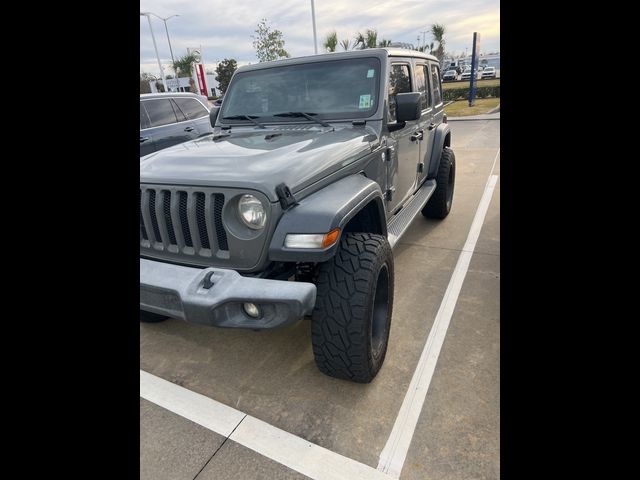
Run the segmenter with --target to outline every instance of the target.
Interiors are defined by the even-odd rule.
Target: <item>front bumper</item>
[[[140,258],[140,309],[196,323],[214,326],[259,329],[268,329],[287,325],[295,322],[312,311],[315,303],[316,287],[312,283],[275,280],[244,277],[234,270],[217,268],[200,269],[164,263]],[[262,315],[257,319],[248,316],[243,309],[243,302],[255,303],[260,309]],[[213,272],[209,279],[214,284],[206,289],[205,280],[209,272]]]

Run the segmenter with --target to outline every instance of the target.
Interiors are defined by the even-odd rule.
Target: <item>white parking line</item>
[[[378,470],[390,475],[399,479],[428,390],[453,312],[464,280],[492,197],[498,176],[492,174],[500,151],[499,149],[491,167],[490,174],[464,246],[461,252],[430,332],[391,433],[379,457]]]
[[[141,397],[208,429],[226,437],[252,450],[308,477],[319,480],[391,480],[389,476],[369,466],[334,452],[289,433],[214,400],[167,381],[140,369],[140,393]]]

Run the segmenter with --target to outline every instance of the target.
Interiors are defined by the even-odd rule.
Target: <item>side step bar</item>
[[[407,202],[404,206],[390,221],[388,227],[388,241],[392,248],[393,248],[400,238],[406,231],[413,220],[426,204],[436,188],[436,182],[433,178],[424,182],[418,191]]]

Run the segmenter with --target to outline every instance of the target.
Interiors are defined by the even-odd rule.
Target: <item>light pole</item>
[[[160,71],[164,86],[165,92],[168,92],[168,88],[158,52],[157,46],[150,19],[150,15],[149,12],[140,12],[140,16],[146,16],[149,24],[150,29],[154,47]]]
[[[316,29],[315,13],[314,0],[311,0],[311,4],[312,20],[313,28],[314,46],[314,50],[315,54],[318,54],[317,44]]]
[[[158,15],[152,12],[145,12],[147,13],[155,16],[164,22],[166,34],[167,34],[168,45],[169,45],[172,62],[172,64],[175,63],[175,62],[170,41],[170,39],[167,24],[168,20],[174,17],[180,16],[179,14],[175,14],[165,18],[161,17]]]

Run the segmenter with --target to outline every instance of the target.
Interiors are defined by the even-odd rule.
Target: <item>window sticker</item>
[[[371,96],[372,95],[369,94],[365,95],[360,95],[359,102],[359,109],[367,109],[371,107]]]
[[[367,76],[367,78],[373,78],[374,76],[375,70],[373,69],[368,69]]]

